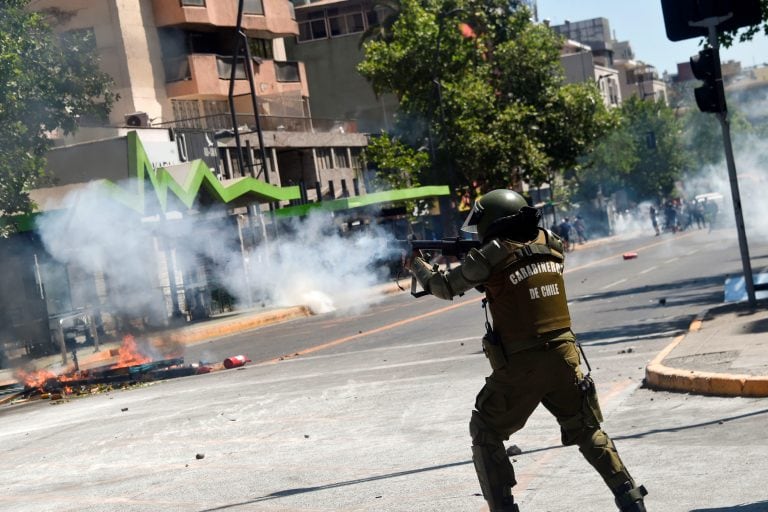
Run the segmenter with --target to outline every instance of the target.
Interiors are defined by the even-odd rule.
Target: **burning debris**
[[[210,372],[214,368],[201,364],[185,364],[183,357],[175,357],[155,359],[147,353],[152,352],[148,344],[139,344],[133,336],[127,334],[123,339],[119,348],[109,352],[114,362],[85,370],[77,367],[64,373],[57,374],[45,369],[32,371],[19,368],[15,373],[15,377],[20,383],[16,389],[22,398],[45,398],[58,399],[69,396],[87,395],[110,389],[126,387],[142,383]]]

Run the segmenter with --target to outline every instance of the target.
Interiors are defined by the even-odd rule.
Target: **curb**
[[[150,338],[151,343],[160,343],[169,341],[186,345],[199,341],[238,333],[273,323],[281,322],[300,317],[307,317],[313,314],[307,306],[295,306],[236,320],[226,321],[216,325],[202,325],[194,327],[189,327],[180,331],[157,335]]]
[[[736,397],[768,397],[768,376],[757,376],[741,374],[728,374],[671,368],[664,365],[663,360],[685,339],[686,333],[677,337],[654,358],[646,367],[645,372],[646,376],[645,381],[648,388],[659,390],[674,391],[705,395]],[[707,313],[699,315],[689,326],[688,332],[698,331]]]

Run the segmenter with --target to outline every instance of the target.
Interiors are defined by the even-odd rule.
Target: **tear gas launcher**
[[[474,248],[480,248],[482,244],[479,240],[464,239],[459,237],[453,237],[439,240],[397,240],[394,245],[402,251],[403,263],[404,269],[409,264],[410,260],[413,256],[420,256],[428,261],[435,261],[435,269],[437,269],[438,263],[441,259],[447,262],[446,257],[453,257],[461,261],[464,259],[469,251]],[[429,293],[423,290],[418,290],[418,282],[414,276],[411,277],[411,294],[415,297],[421,297]]]

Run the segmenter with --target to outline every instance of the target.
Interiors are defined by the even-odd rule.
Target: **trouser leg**
[[[562,441],[564,445],[577,445],[584,458],[595,468],[617,499],[617,504],[622,511],[631,512],[643,512],[644,508],[626,508],[638,504],[642,507],[642,498],[646,489],[637,486],[620,457],[613,441],[600,427],[602,416],[596,393],[593,385],[579,386],[583,376],[579,368],[579,354],[575,346],[567,346],[562,348],[564,359],[572,367],[572,373],[555,389],[544,398],[543,403],[556,417],[561,427]]]
[[[628,481],[633,481],[626,467],[622,461],[611,438],[602,430],[598,428],[599,429],[585,431],[576,439],[574,444],[578,444],[579,450],[587,461],[596,469],[607,485],[613,491]]]
[[[511,491],[516,482],[512,465],[506,452],[502,440],[493,434],[481,418],[477,411],[473,411],[470,423],[470,432],[473,440],[472,451],[472,458],[483,496],[487,502],[491,511],[512,511],[516,510],[513,500]]]

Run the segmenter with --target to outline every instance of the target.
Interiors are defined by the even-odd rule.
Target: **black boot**
[[[618,488],[614,490],[615,500],[616,504],[621,512],[646,512],[643,497],[648,494],[643,485],[635,487],[633,482],[627,481]]]

